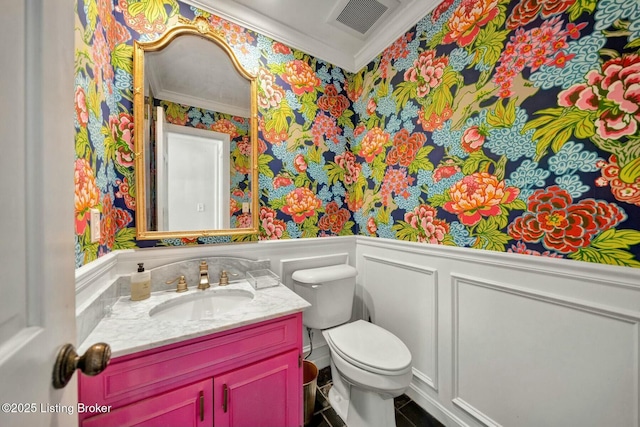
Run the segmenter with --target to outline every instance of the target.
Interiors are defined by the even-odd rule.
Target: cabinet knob
[[[59,351],[54,366],[52,378],[53,388],[60,389],[66,386],[76,369],[80,369],[85,375],[94,376],[102,372],[107,366],[110,360],[111,354],[111,350],[109,345],[105,343],[96,343],[89,348],[82,356],[78,356],[77,352],[72,344],[65,344]]]

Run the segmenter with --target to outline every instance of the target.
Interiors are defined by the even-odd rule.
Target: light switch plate
[[[101,237],[101,219],[100,210],[93,208],[95,209],[90,209],[90,224],[91,240],[91,244],[99,241]]]
[[[248,213],[250,209],[249,206],[250,206],[248,202],[243,202],[242,205],[242,212],[244,213]]]

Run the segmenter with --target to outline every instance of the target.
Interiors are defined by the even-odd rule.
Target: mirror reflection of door
[[[230,186],[230,177],[228,156],[230,151],[230,139],[228,134],[207,130],[169,124],[165,121],[163,108],[158,106],[157,135],[157,152],[158,156],[157,175],[158,227],[159,231],[170,230],[201,230],[230,228],[229,202]]]

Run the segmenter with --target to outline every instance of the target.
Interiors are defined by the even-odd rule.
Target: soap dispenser
[[[150,297],[151,288],[150,283],[151,279],[150,275],[150,271],[145,271],[143,263],[138,263],[138,270],[131,275],[131,301],[137,301],[146,299]]]

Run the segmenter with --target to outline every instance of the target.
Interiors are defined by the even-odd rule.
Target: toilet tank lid
[[[341,264],[339,265],[335,265],[324,267],[300,270],[295,271],[292,275],[293,280],[303,283],[313,284],[317,284],[330,281],[344,279],[354,277],[357,275],[357,270],[353,267],[347,264]]]

